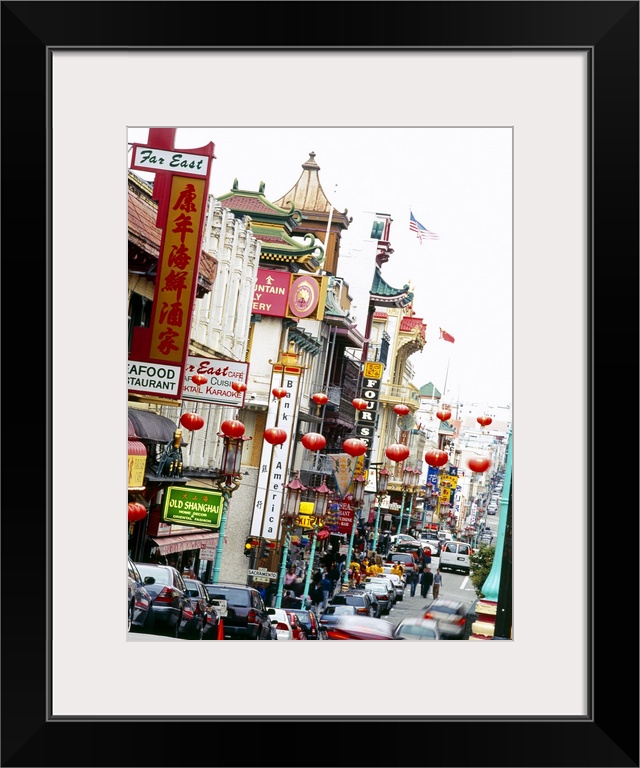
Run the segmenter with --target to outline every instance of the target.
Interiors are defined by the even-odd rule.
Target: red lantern
[[[448,455],[446,452],[438,450],[429,450],[425,455],[425,460],[430,466],[435,467],[440,467],[446,464],[449,459]]]
[[[404,461],[410,455],[410,449],[406,445],[399,443],[392,444],[387,447],[385,453],[388,459],[395,462]]]
[[[197,374],[192,376],[192,380],[195,384],[199,386],[205,384],[207,381],[207,377],[201,374]]]
[[[361,411],[367,409],[369,403],[365,399],[361,398],[356,398],[351,401],[353,406],[356,410]]]
[[[490,425],[492,422],[492,418],[488,416],[479,416],[478,418],[477,416],[477,421],[480,425],[484,427]]]
[[[309,432],[301,437],[301,442],[306,449],[313,451],[322,450],[326,445],[326,439],[321,433]]]
[[[275,387],[277,388],[272,389],[272,393],[275,398],[280,399],[281,399],[287,396],[287,391],[285,388],[279,387]]]
[[[204,423],[204,419],[200,415],[196,413],[184,413],[180,419],[180,423],[187,429],[191,431],[198,430],[203,427]]]
[[[363,441],[357,438],[348,438],[343,442],[342,447],[345,452],[351,456],[355,457],[363,455],[367,449],[367,444]]]
[[[235,381],[231,383],[231,388],[236,392],[240,393],[245,392],[247,388],[246,384],[239,382]]]
[[[267,428],[264,432],[264,439],[269,443],[273,445],[279,445],[284,443],[287,438],[287,434],[285,430],[281,428],[276,427]]]
[[[408,406],[403,404],[396,404],[393,409],[395,413],[401,416],[404,416],[408,414],[410,410]]]
[[[328,397],[325,393],[319,392],[312,395],[311,398],[317,405],[324,405],[328,402]]]
[[[223,421],[219,428],[225,436],[234,438],[241,437],[245,431],[245,425],[241,421],[234,419]]]
[[[128,522],[134,522],[139,521],[145,518],[147,513],[146,507],[142,504],[137,502],[132,502],[128,504]]]
[[[470,469],[475,472],[481,473],[486,471],[490,467],[491,463],[490,459],[483,457],[472,457],[467,462]]]
[[[451,416],[451,411],[447,410],[441,410],[436,413],[437,418],[441,420],[442,421],[447,421]]]

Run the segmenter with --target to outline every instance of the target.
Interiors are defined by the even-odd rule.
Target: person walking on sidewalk
[[[425,566],[422,573],[420,582],[421,584],[421,597],[426,598],[433,582],[433,575],[431,572],[430,566]]]
[[[437,568],[433,578],[432,591],[434,600],[439,597],[440,589],[442,585],[442,575],[439,568]]]
[[[417,568],[413,568],[410,572],[408,576],[410,587],[410,595],[411,597],[415,596],[417,586],[420,581],[420,574]]]

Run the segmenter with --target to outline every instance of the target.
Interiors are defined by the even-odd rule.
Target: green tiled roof
[[[426,397],[430,397],[436,399],[440,399],[442,395],[435,387],[433,383],[429,382],[429,383],[422,386],[419,391],[419,396]]]
[[[372,303],[376,305],[395,306],[400,308],[408,306],[412,302],[414,295],[407,283],[401,288],[394,288],[387,283],[382,277],[380,269],[377,265],[376,267],[370,292]]]

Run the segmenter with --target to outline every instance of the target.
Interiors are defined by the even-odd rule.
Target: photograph
[[[252,4],[251,29],[219,30],[220,4],[74,3],[74,28],[45,4],[4,2],[2,40],[22,77],[3,76],[4,115],[21,104],[21,121],[6,120],[4,176],[14,189],[26,170],[43,212],[35,237],[45,264],[45,503],[32,510],[29,536],[44,577],[43,619],[37,632],[5,620],[4,688],[17,702],[3,713],[2,766],[172,765],[184,762],[184,740],[150,746],[168,726],[227,728],[245,722],[260,742],[280,726],[334,735],[346,728],[388,730],[387,738],[354,742],[350,765],[451,765],[454,738],[457,766],[637,766],[637,682],[623,706],[617,681],[634,679],[637,630],[612,637],[604,606],[604,552],[598,549],[595,458],[605,370],[620,384],[635,380],[614,344],[595,346],[596,299],[600,318],[637,299],[637,279],[623,280],[605,264],[610,253],[631,253],[631,278],[637,272],[638,3],[422,3],[428,23],[421,38],[406,26],[407,3],[381,5],[390,37],[345,44],[283,44],[273,4]],[[245,640],[435,640],[429,646],[333,645],[245,645]],[[5,573],[22,567],[17,517],[4,515]],[[637,553],[614,575],[620,592],[637,572]],[[186,760],[253,766],[254,758],[211,755]],[[6,197],[4,216],[24,216],[15,194]],[[122,560],[127,551],[127,604],[122,606]],[[267,46],[250,38],[259,30],[272,36]],[[127,432],[127,482],[123,476],[124,428]],[[300,764],[294,755],[273,760],[277,765]],[[127,522],[117,519],[126,496]]]

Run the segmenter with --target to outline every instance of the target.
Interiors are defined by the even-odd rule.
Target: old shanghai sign
[[[208,528],[219,528],[222,514],[223,497],[220,492],[201,488],[185,486],[170,486],[165,489],[162,513],[162,520],[171,524],[178,524]]]

